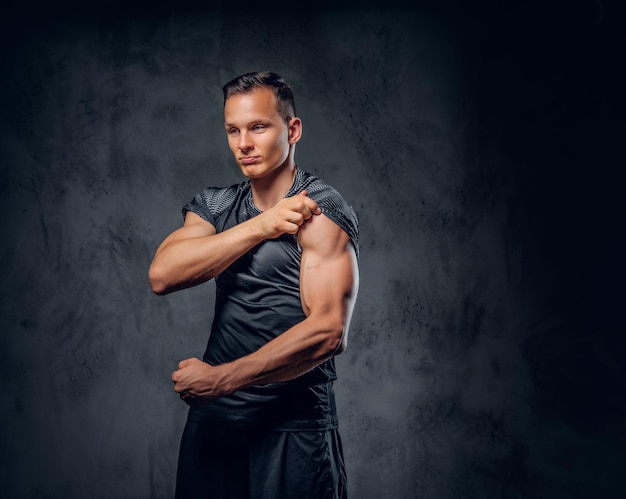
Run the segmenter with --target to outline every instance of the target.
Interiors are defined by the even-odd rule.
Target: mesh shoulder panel
[[[182,208],[183,219],[186,217],[187,212],[191,211],[214,226],[219,215],[231,205],[242,185],[243,184],[220,188],[212,187],[206,188],[194,196],[194,198]]]

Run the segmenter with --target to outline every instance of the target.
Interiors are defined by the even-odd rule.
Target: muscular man
[[[183,208],[184,225],[166,238],[156,252],[148,275],[153,292],[160,295],[216,279],[215,315],[204,358],[183,360],[172,376],[175,390],[190,407],[180,449],[176,490],[176,498],[346,498],[345,473],[332,384],[336,377],[333,357],[344,350],[358,286],[357,249],[358,222],[353,211],[333,188],[295,165],[295,147],[302,134],[302,121],[296,117],[292,91],[276,73],[262,72],[243,75],[224,85],[224,116],[228,144],[246,180],[230,187],[205,189]]]

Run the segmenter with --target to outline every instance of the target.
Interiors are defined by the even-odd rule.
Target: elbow
[[[335,349],[334,355],[339,355],[343,353],[347,350],[347,331],[343,332],[340,339]]]
[[[341,327],[341,330],[337,332],[337,334],[334,339],[333,346],[332,355],[334,356],[339,355],[345,352],[347,348],[347,329]]]
[[[343,318],[338,319],[329,324],[327,331],[327,338],[325,344],[325,348],[326,354],[329,358],[343,353],[347,348],[347,327],[344,323]]]
[[[167,294],[169,290],[164,274],[160,271],[158,267],[153,264],[150,268],[148,274],[148,278],[151,289],[154,294],[161,296]]]

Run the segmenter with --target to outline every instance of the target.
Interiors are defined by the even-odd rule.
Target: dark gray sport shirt
[[[285,234],[277,238],[264,241],[242,256],[216,278],[216,292],[215,315],[203,361],[216,365],[234,360],[253,352],[305,318],[301,305],[299,284],[301,252],[295,235]],[[189,418],[217,426],[262,427],[284,430],[337,428],[337,421],[332,383],[337,378],[333,358],[293,381],[252,387],[190,409]],[[253,203],[249,180],[240,184],[222,188],[208,188],[199,193],[183,209],[183,216],[191,211],[213,225],[218,233],[228,229],[261,213]],[[323,214],[332,220],[348,234],[358,255],[358,223],[355,213],[338,192],[318,178],[298,168],[292,187],[285,197],[293,196],[306,189],[310,198],[317,202]]]

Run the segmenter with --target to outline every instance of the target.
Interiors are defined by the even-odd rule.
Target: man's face
[[[265,177],[285,164],[289,155],[290,145],[294,143],[292,129],[279,114],[276,98],[270,89],[262,87],[247,93],[234,95],[227,99],[224,107],[225,123],[229,146],[234,155],[237,162],[245,176],[252,179]]]

